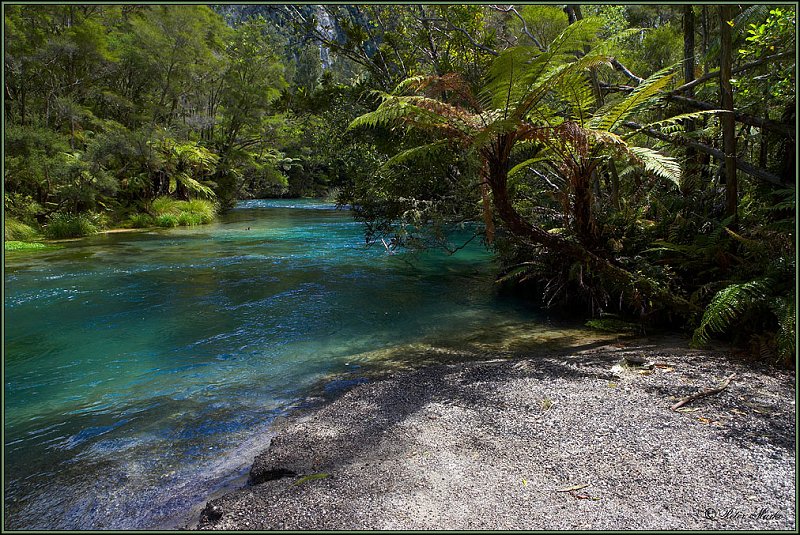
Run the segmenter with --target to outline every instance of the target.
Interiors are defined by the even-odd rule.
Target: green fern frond
[[[551,158],[540,156],[528,159],[516,165],[510,169],[507,176],[508,176],[509,181],[513,181],[517,175],[525,171],[531,166],[536,163],[544,161],[547,161]]]
[[[568,54],[577,51],[583,52],[584,47],[589,45],[596,40],[599,32],[605,23],[600,17],[587,17],[579,20],[568,26],[547,48],[548,53],[555,55],[560,54]]]
[[[668,128],[674,126],[679,126],[682,128],[681,122],[685,120],[693,120],[708,115],[718,114],[721,110],[704,110],[702,111],[690,112],[677,115],[661,120],[649,123],[638,129],[624,135],[623,138],[627,140],[638,133],[646,129],[659,128],[662,133],[672,133]]]
[[[713,332],[720,333],[725,331],[733,325],[736,320],[740,319],[747,310],[764,303],[773,281],[768,277],[744,283],[732,284],[717,293],[706,309],[699,327],[694,331],[693,344],[702,345],[708,342]]]
[[[184,175],[181,179],[182,184],[191,192],[204,197],[209,198],[213,198],[216,196],[214,192],[211,188],[195,179]]]
[[[668,85],[675,75],[672,66],[657,72],[643,82],[628,96],[608,109],[601,110],[591,124],[597,129],[610,130],[621,123],[639,108],[648,103],[654,98],[658,96],[662,89]]]
[[[392,92],[393,95],[402,95],[409,91],[418,91],[420,86],[431,77],[424,75],[418,75],[407,78],[399,83]]]
[[[397,154],[385,162],[382,166],[383,169],[388,169],[411,161],[429,157],[440,152],[450,144],[445,140],[441,140],[432,143],[411,148]]]
[[[775,299],[771,307],[778,320],[778,331],[776,337],[777,348],[779,355],[785,362],[789,362],[796,357],[796,322],[797,320],[794,295],[784,297]]]
[[[592,109],[596,106],[595,94],[590,84],[589,79],[584,72],[572,72],[564,77],[563,83],[559,84],[555,89],[556,96],[568,106],[571,117],[583,127],[590,118]]]
[[[672,182],[677,186],[680,184],[681,169],[679,163],[672,157],[664,155],[652,149],[644,147],[636,147],[632,146],[627,149],[634,157],[639,162],[644,166],[645,170],[650,172],[659,177],[664,178]]]
[[[603,65],[608,65],[611,60],[610,56],[604,55],[587,54],[579,59],[570,63],[557,65],[536,80],[531,80],[524,96],[516,106],[513,114],[520,117],[525,115],[542,101],[552,91],[563,91],[571,76],[578,72],[580,72]]]
[[[502,283],[514,281],[523,281],[537,271],[539,264],[534,262],[526,262],[513,267],[505,274],[494,281],[499,284]]]
[[[593,51],[600,53],[606,53],[611,54],[619,50],[620,45],[624,43],[628,39],[638,34],[648,31],[648,28],[629,28],[620,31],[604,39],[595,45]]]

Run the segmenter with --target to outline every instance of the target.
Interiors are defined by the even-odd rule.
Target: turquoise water
[[[245,201],[214,224],[196,228],[108,234],[67,243],[59,250],[7,254],[5,269],[5,449],[6,529],[101,528],[146,528],[160,526],[245,470],[263,441],[270,421],[327,381],[334,386],[344,378],[358,379],[361,370],[390,365],[396,356],[432,348],[458,348],[492,327],[535,324],[539,318],[521,304],[495,296],[492,281],[493,267],[489,254],[475,242],[455,255],[388,253],[382,246],[365,248],[361,227],[345,212],[316,201]]]

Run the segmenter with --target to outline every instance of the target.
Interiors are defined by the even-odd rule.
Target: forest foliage
[[[468,229],[496,253],[502,266],[497,282],[540,303],[594,318],[679,327],[693,332],[696,345],[726,335],[770,359],[795,356],[796,16],[794,6],[628,5],[217,5],[7,5],[5,12],[5,240],[28,242],[40,234],[53,238],[86,234],[107,226],[200,225],[244,197],[333,195],[364,223],[366,240],[393,247],[442,247],[454,251],[451,229]]]

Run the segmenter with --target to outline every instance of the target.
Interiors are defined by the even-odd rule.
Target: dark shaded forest
[[[188,6],[10,5],[5,7],[4,168],[4,218],[6,250],[42,240],[82,236],[108,228],[205,224],[243,198],[286,196],[323,196],[349,207],[365,227],[366,241],[390,248],[456,248],[451,230],[465,229],[495,251],[501,266],[497,283],[542,305],[592,319],[596,327],[619,329],[667,326],[693,332],[696,345],[723,336],[769,361],[795,361],[796,13],[793,6],[743,5],[642,5],[339,5]]]

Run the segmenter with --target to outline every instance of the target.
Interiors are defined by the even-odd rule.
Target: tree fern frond
[[[414,160],[431,156],[438,153],[449,145],[448,140],[441,140],[431,143],[411,148],[401,152],[395,155],[383,164],[382,168],[386,169]]]
[[[456,107],[423,96],[392,96],[386,100],[375,110],[359,116],[350,123],[347,129],[354,129],[360,127],[396,126],[405,125],[423,130],[433,130],[452,137],[464,137],[464,131],[472,127],[471,115]],[[452,121],[456,118],[460,120],[460,127]]]
[[[479,132],[474,138],[473,142],[475,146],[481,146],[489,142],[498,135],[511,132],[517,129],[519,122],[514,118],[504,119],[496,120],[490,123]]]
[[[796,322],[797,320],[794,294],[784,297],[775,299],[770,307],[775,314],[778,320],[778,331],[776,335],[776,341],[779,356],[789,363],[796,355]]]
[[[414,92],[419,91],[421,85],[422,85],[431,77],[426,75],[417,75],[405,79],[398,84],[392,92],[392,95],[403,95],[409,90]],[[379,90],[377,93],[381,93]]]
[[[571,76],[578,72],[584,71],[605,64],[609,64],[611,58],[606,55],[588,54],[570,63],[557,65],[536,80],[531,80],[525,95],[521,100],[514,111],[515,116],[524,116],[552,91],[563,91]]]
[[[600,17],[587,17],[570,24],[547,48],[547,52],[554,55],[561,54],[569,54],[577,51],[583,52],[584,47],[589,45],[596,39],[598,34],[604,23]]]
[[[538,267],[540,267],[538,263],[532,262],[525,262],[510,269],[507,273],[495,280],[497,284],[513,281],[524,281],[527,277],[536,272]]]
[[[532,158],[528,159],[516,165],[508,171],[508,177],[509,181],[513,181],[516,175],[524,171],[529,167],[536,163],[549,160],[549,158],[545,156],[539,156]]]
[[[595,107],[596,103],[595,95],[588,78],[584,72],[572,72],[565,76],[562,83],[555,87],[556,96],[562,100],[568,107],[572,118],[582,126],[586,124],[590,118],[592,109]]]
[[[629,29],[624,29],[604,39],[593,47],[593,51],[599,53],[606,53],[611,54],[619,50],[620,45],[626,40],[640,33],[648,31],[648,28],[627,28]]]
[[[629,95],[620,102],[615,104],[609,109],[600,111],[592,123],[593,127],[597,129],[611,130],[642,106],[658,95],[661,90],[666,87],[675,75],[675,73],[669,73],[674,67],[668,67],[657,72],[643,82]]]
[[[659,128],[662,133],[668,134],[683,130],[683,126],[682,121],[696,119],[706,115],[714,115],[719,113],[723,110],[705,110],[680,114],[661,120],[649,123],[634,131],[627,133],[622,138],[626,140],[646,129],[650,129]]]
[[[733,284],[718,292],[706,309],[700,324],[693,334],[693,344],[702,345],[708,342],[713,332],[720,333],[725,331],[748,310],[757,305],[764,304],[769,289],[773,282],[770,278],[766,277],[745,283]]]
[[[627,148],[628,152],[633,155],[634,159],[643,165],[646,170],[660,177],[669,180],[679,187],[680,183],[681,171],[680,164],[672,157],[664,155],[652,149],[644,147],[636,147],[632,146]]]
[[[198,195],[203,196],[207,198],[214,198],[215,194],[213,190],[199,181],[193,178],[184,175],[181,179],[181,183],[190,191]]]
[[[509,101],[518,101],[521,96],[522,89],[518,81],[523,74],[537,68],[543,71],[549,56],[545,56],[534,46],[518,46],[503,51],[491,64],[487,77],[487,82],[480,92],[481,102],[484,108],[504,109]]]

